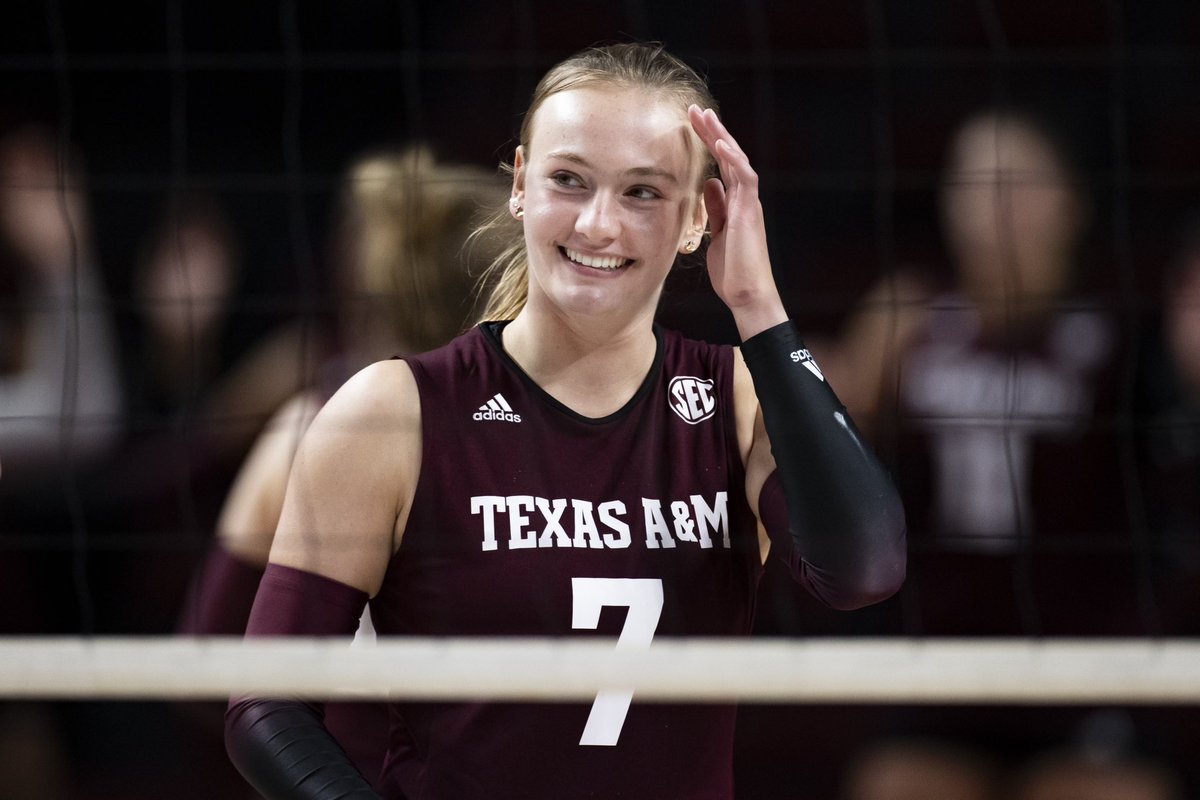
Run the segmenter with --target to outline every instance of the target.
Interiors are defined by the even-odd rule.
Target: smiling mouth
[[[581,266],[601,271],[615,271],[633,263],[633,259],[628,259],[617,256],[591,256],[559,246],[559,250],[570,261]]]

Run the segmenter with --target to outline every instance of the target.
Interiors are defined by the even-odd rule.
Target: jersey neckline
[[[601,417],[588,417],[577,412],[548,393],[528,375],[504,349],[502,343],[502,332],[510,320],[484,321],[479,326],[485,340],[505,365],[510,370],[519,378],[529,391],[540,398],[547,405],[574,420],[587,425],[600,425],[612,422],[624,417],[649,394],[660,372],[664,357],[663,335],[662,330],[657,323],[652,324],[656,347],[653,363],[636,392],[624,405],[612,413]]]

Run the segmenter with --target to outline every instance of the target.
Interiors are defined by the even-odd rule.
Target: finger
[[[748,160],[748,158],[736,140],[730,133],[713,109],[707,109],[703,114],[705,121],[709,126],[715,140],[724,141],[730,148],[735,153]]]
[[[688,108],[689,119],[696,133],[714,157],[720,157],[717,151],[718,143],[725,138],[730,138],[728,132],[720,122],[718,117],[712,109],[701,109],[694,104]]]
[[[757,185],[757,176],[750,164],[748,157],[728,131],[712,109],[701,109],[694,104],[688,107],[689,119],[694,129],[714,158],[727,190],[734,192],[741,183],[753,187]]]

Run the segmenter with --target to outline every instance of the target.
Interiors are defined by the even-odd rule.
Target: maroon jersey
[[[499,324],[484,324],[432,353],[408,358],[420,392],[424,439],[421,475],[401,545],[371,606],[379,635],[623,637],[628,646],[649,646],[652,638],[668,636],[733,636],[749,634],[761,568],[755,518],[747,504],[734,424],[732,349],[693,341],[660,329],[655,363],[634,398],[611,416],[593,420],[576,414],[543,391],[502,351]],[[639,703],[617,694],[589,704],[399,703],[392,705],[392,745],[382,780],[387,795],[419,800],[426,798],[732,798],[733,706]]]

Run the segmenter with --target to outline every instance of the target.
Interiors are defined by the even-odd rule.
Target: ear
[[[524,145],[517,145],[517,150],[512,156],[512,196],[523,203],[524,199]]]
[[[693,210],[691,222],[685,230],[678,249],[681,254],[691,254],[698,249],[703,237],[707,224],[708,216],[703,193],[701,192],[698,196]]]

